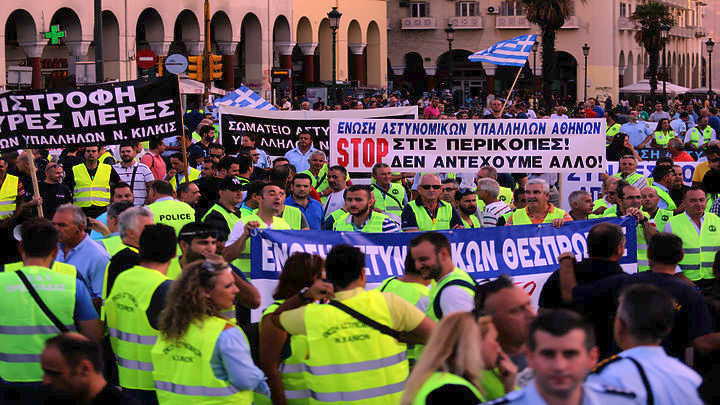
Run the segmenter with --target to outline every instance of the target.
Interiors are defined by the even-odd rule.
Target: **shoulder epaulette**
[[[634,398],[637,396],[634,392],[621,388],[613,386],[603,385],[599,387],[602,393],[603,392],[604,393],[618,395],[623,396],[629,398]]]
[[[598,373],[602,372],[602,370],[610,364],[622,360],[623,358],[616,355],[612,355],[612,356],[602,360],[596,364],[596,366],[592,369],[591,369],[590,373]]]

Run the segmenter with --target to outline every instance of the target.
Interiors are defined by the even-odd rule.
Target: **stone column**
[[[314,53],[318,45],[318,42],[311,42],[309,43],[299,43],[300,48],[304,56],[304,79],[306,83],[310,83],[314,82]]]
[[[202,55],[204,50],[204,42],[202,41],[188,41],[190,42],[185,42],[185,45],[189,55]]]
[[[217,43],[219,52],[223,57],[222,63],[223,65],[223,78],[229,90],[230,89],[234,89],[235,85],[234,78],[235,78],[234,71],[234,57],[236,48],[239,41],[223,41]]]
[[[42,89],[41,59],[42,53],[46,42],[40,41],[32,41],[30,42],[20,42],[19,44],[23,49],[27,57],[29,63],[33,70],[32,73],[32,80],[31,89]]]
[[[92,41],[90,40],[79,40],[77,41],[66,41],[65,44],[67,46],[69,55],[68,58],[68,76],[76,76],[76,63],[86,56],[87,56],[89,47]],[[100,82],[105,78],[96,78],[96,82]]]
[[[274,45],[275,50],[280,56],[280,67],[287,69],[292,69],[292,55],[296,42],[275,42]]]
[[[363,52],[367,44],[368,43],[351,43],[347,45],[350,47],[352,62],[355,72],[355,77],[350,79],[358,80],[361,86],[365,84],[366,81],[364,75],[365,60],[364,59]]]

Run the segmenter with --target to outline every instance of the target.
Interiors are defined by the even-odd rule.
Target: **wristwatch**
[[[314,301],[312,298],[309,298],[305,296],[305,293],[311,288],[307,287],[303,287],[298,293],[299,298],[305,303],[310,303]]]

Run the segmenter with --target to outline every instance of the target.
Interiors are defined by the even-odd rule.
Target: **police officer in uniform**
[[[558,403],[570,405],[613,405],[636,404],[636,393],[619,388],[583,382],[590,370],[597,361],[598,354],[591,325],[587,323],[576,313],[565,310],[552,310],[540,314],[530,325],[528,360],[529,366],[535,370],[535,379],[521,390],[511,392],[502,398],[485,403],[488,405],[512,404],[543,405]]]
[[[659,287],[648,284],[636,284],[623,290],[614,323],[614,339],[624,350],[600,363],[588,378],[587,382],[615,386],[634,392],[638,403],[643,404],[703,404],[697,390],[703,380],[700,375],[677,359],[667,355],[660,343],[670,332],[672,327],[676,304],[671,294]]]
[[[194,222],[195,218],[195,211],[191,206],[174,198],[174,191],[168,182],[161,180],[157,180],[151,183],[149,190],[148,199],[151,203],[147,207],[153,212],[155,223],[160,223],[168,225],[174,228],[177,235],[182,227],[187,223]]]

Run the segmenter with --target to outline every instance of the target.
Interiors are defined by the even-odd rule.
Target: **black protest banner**
[[[417,107],[402,107],[362,110],[320,111],[283,111],[257,110],[219,105],[220,117],[221,141],[225,147],[232,147],[241,145],[242,136],[246,134],[252,135],[257,139],[256,146],[274,157],[282,156],[290,150],[296,147],[298,136],[301,132],[309,132],[313,138],[313,146],[329,155],[329,118],[383,118],[412,119],[417,118]]]
[[[169,77],[155,80],[141,80],[111,83],[58,90],[54,89],[22,91],[13,91],[0,94],[0,151],[28,148],[56,148],[94,144],[117,144],[125,140],[146,140],[156,135],[167,137],[178,135],[182,129],[180,95],[177,80]]]

